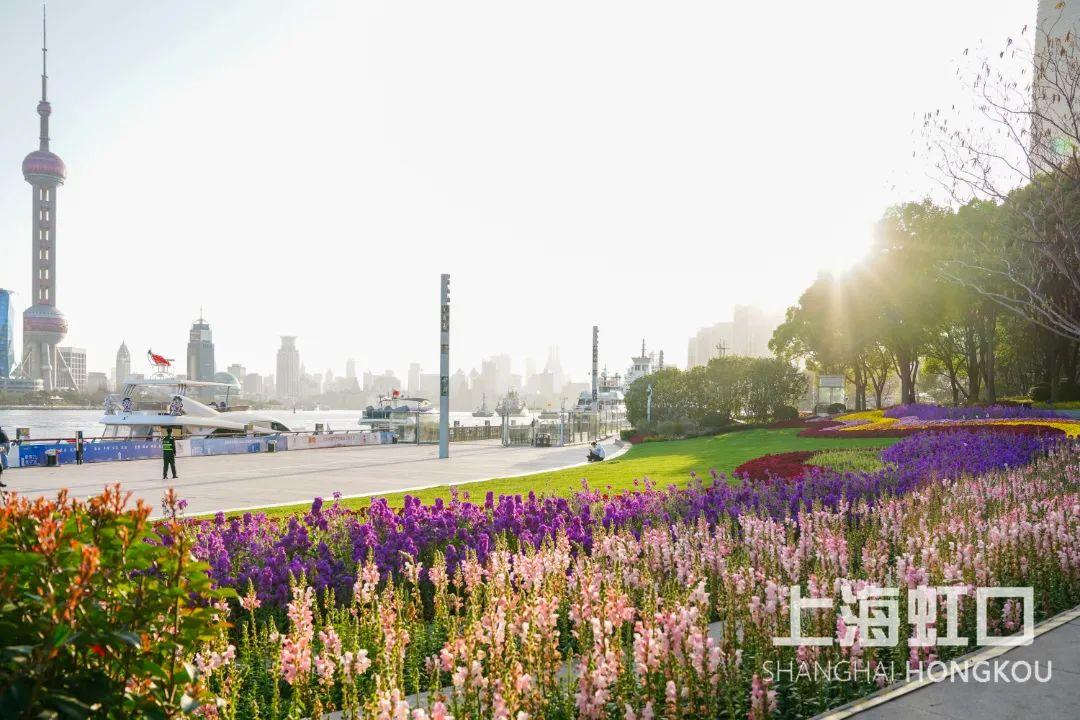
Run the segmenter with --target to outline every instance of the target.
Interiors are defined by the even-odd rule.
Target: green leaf
[[[137,634],[129,630],[123,630],[119,631],[114,631],[110,634],[135,648],[139,648],[141,645],[141,639]]]

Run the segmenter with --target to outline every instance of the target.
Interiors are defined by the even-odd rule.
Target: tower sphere
[[[25,180],[31,184],[53,186],[62,185],[66,178],[66,166],[59,156],[47,150],[35,150],[28,154],[23,161],[22,170]]]
[[[58,343],[66,336],[68,329],[68,324],[64,314],[52,305],[35,304],[24,311],[23,316],[23,324],[24,340],[43,341],[52,344]]]

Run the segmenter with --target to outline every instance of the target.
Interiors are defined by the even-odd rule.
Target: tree
[[[998,55],[983,59],[963,78],[974,90],[973,105],[925,115],[924,132],[941,181],[955,202],[963,205],[973,200],[990,201],[1008,215],[998,247],[956,262],[951,272],[953,279],[973,289],[992,302],[1053,333],[1074,341],[1080,340],[1080,102],[1080,57],[1074,28],[1062,27],[1059,20],[1035,29],[1034,42],[1014,43],[1010,37]],[[993,353],[983,350],[984,360],[993,363]],[[992,372],[988,377],[988,389],[994,394]]]
[[[872,253],[861,274],[863,285],[872,290],[868,305],[876,315],[875,334],[892,355],[894,367],[901,383],[901,403],[917,403],[916,383],[920,362],[930,335],[929,330],[939,319],[940,291],[940,277],[935,270],[935,247],[941,243],[950,212],[928,201],[919,203],[908,203],[890,208],[878,224]]]

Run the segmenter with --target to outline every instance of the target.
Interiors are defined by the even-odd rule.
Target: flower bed
[[[808,469],[806,462],[814,455],[815,451],[794,451],[783,453],[769,454],[753,459],[738,466],[732,471],[733,476],[753,480],[764,481],[772,479],[792,479],[802,477]]]
[[[885,408],[883,415],[890,418],[915,418],[921,420],[961,420],[984,419],[1042,419],[1067,418],[1067,416],[1049,409],[1039,409],[1017,405],[963,406],[940,406],[920,404],[910,404]]]
[[[110,689],[131,715],[173,716],[181,706],[202,718],[317,717],[335,710],[377,718],[505,718],[808,717],[872,691],[891,679],[889,673],[967,652],[969,648],[919,648],[910,643],[906,624],[892,646],[775,646],[772,639],[788,635],[791,585],[807,596],[839,598],[842,587],[899,587],[902,613],[907,589],[922,585],[1034,587],[1035,618],[1040,620],[1080,602],[1080,451],[1058,437],[984,430],[920,434],[882,451],[885,469],[870,473],[811,470],[801,479],[732,483],[715,473],[712,485],[660,491],[651,487],[610,497],[586,489],[571,499],[507,497],[424,505],[411,498],[399,513],[378,501],[362,514],[316,500],[309,513],[279,523],[260,516],[182,524],[172,515],[151,536],[144,506],[125,515],[118,492],[87,503],[9,500],[0,506],[0,549],[12,558],[0,575],[0,590],[13,601],[0,612],[0,631],[33,635],[32,664],[14,656],[0,663],[0,687],[31,687],[42,677],[61,703],[93,700],[96,685]],[[839,639],[849,633],[838,607],[803,613],[803,635]],[[778,675],[767,668],[845,662],[852,681]],[[1015,602],[990,606],[987,625],[994,636],[1015,631],[1024,608]],[[975,635],[976,605],[969,594],[959,600],[959,635]],[[81,634],[68,640],[56,632],[66,624]],[[95,547],[110,561],[94,567]],[[430,693],[415,709],[417,691]]]
[[[356,565],[371,555],[380,574],[403,572],[406,562],[429,561],[436,552],[443,552],[452,571],[469,552],[484,560],[499,541],[513,549],[534,547],[563,533],[577,547],[591,551],[597,531],[669,525],[702,517],[711,523],[747,512],[780,517],[817,505],[837,509],[845,502],[875,502],[884,495],[904,494],[929,478],[956,478],[962,473],[1023,464],[1047,447],[1048,439],[982,430],[907,438],[893,446],[886,459],[890,467],[875,473],[847,473],[815,468],[796,477],[774,476],[783,482],[732,481],[714,472],[709,485],[696,480],[688,488],[642,489],[609,496],[586,489],[570,498],[505,496],[496,498],[489,492],[481,504],[456,497],[450,502],[425,505],[410,497],[399,512],[375,499],[365,515],[354,514],[335,503],[328,507],[318,498],[309,513],[280,521],[250,514],[227,520],[221,515],[214,519],[192,523],[196,555],[209,563],[216,583],[243,591],[251,583],[261,601],[281,607],[288,601],[290,578],[304,574],[318,590],[331,589],[344,596],[355,580]]]
[[[837,438],[852,437],[904,437],[924,431],[991,428],[1006,432],[1062,434],[1072,437],[1080,437],[1080,421],[1068,418],[1055,413],[1044,415],[1049,411],[1010,406],[994,406],[983,408],[942,408],[934,406],[902,406],[883,411],[875,410],[836,415],[836,425],[809,427],[799,433],[799,437]],[[899,413],[910,412],[914,408],[920,408],[916,413],[926,413],[926,419],[917,414],[889,415],[893,411]]]
[[[1060,452],[1036,466],[923,484],[909,494],[776,519],[752,513],[654,527],[595,529],[591,554],[577,553],[563,531],[537,548],[496,545],[482,561],[469,555],[451,570],[440,553],[421,563],[408,562],[401,574],[383,582],[374,561],[364,564],[357,580],[336,602],[302,581],[291,589],[287,616],[259,606],[252,594],[233,618],[240,631],[220,634],[201,648],[196,661],[206,683],[241,719],[273,707],[279,716],[312,717],[336,708],[386,718],[597,718],[808,717],[873,691],[909,666],[920,667],[968,652],[970,648],[916,648],[904,624],[895,646],[837,645],[850,631],[839,612],[840,587],[899,587],[902,614],[907,589],[923,585],[1036,587],[1034,614],[1040,620],[1080,602],[1080,459]],[[803,613],[802,635],[830,638],[829,646],[776,647],[773,638],[788,636],[792,584],[805,596],[832,597],[833,608]],[[1011,603],[991,606],[987,625],[994,636],[1015,631],[1024,608]],[[826,675],[786,676],[768,668],[813,668],[814,664],[850,666],[851,681],[834,681]],[[959,636],[975,635],[975,603],[968,594],[959,600]],[[431,692],[415,716],[409,698],[418,689]],[[935,619],[944,625],[944,603]]]

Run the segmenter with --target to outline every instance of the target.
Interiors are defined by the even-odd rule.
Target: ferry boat
[[[591,391],[586,390],[580,393],[575,410],[579,412],[589,412],[598,411],[612,418],[624,418],[626,414],[625,399],[619,376],[608,376],[605,370],[599,379],[597,391],[597,400],[594,406]]]
[[[104,414],[100,421],[105,427],[103,438],[117,439],[161,437],[170,428],[175,437],[233,436],[246,434],[249,429],[256,434],[268,434],[292,431],[288,426],[266,413],[250,410],[247,406],[229,405],[229,394],[237,389],[235,385],[217,382],[180,380],[167,377],[127,380],[121,393],[106,396]],[[224,399],[219,402],[208,398],[224,394]]]
[[[539,419],[544,420],[559,419],[562,415],[561,411],[554,410],[549,403],[539,414]]]
[[[472,413],[472,417],[478,417],[482,418],[494,416],[495,413],[486,406],[486,393],[482,397],[482,404],[477,410]]]
[[[527,408],[525,403],[514,389],[510,389],[507,394],[496,406],[496,412],[501,416],[522,416],[526,414]]]
[[[381,397],[378,402],[378,406],[368,406],[363,412],[362,419],[382,419],[389,418],[394,413],[429,413],[435,409],[426,398],[414,397],[403,397],[397,390],[389,396]]]

